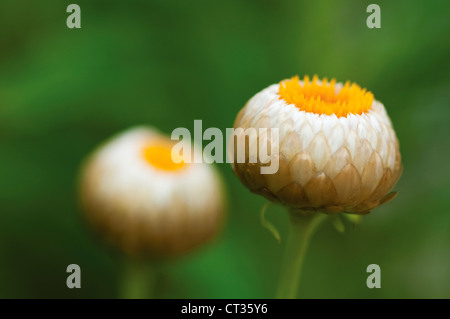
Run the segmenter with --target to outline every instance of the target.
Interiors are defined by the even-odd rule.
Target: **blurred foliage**
[[[97,145],[116,132],[138,124],[152,124],[167,133],[180,126],[193,129],[193,119],[203,119],[203,127],[231,127],[237,113],[250,97],[268,85],[296,74],[335,77],[340,81],[351,80],[372,91],[388,110],[400,141],[405,173],[396,187],[400,195],[392,202],[380,207],[364,218],[361,228],[339,235],[328,222],[315,236],[304,269],[300,294],[304,298],[450,298],[450,171],[448,167],[450,136],[450,62],[450,1],[380,1],[382,29],[367,29],[366,24],[368,1],[166,1],[76,1],[82,8],[82,30],[66,28],[66,8],[72,1],[20,1],[4,0],[0,3],[0,298],[49,298],[103,298],[116,297],[123,264],[121,256],[102,245],[81,220],[77,197],[77,174],[81,160]],[[158,298],[270,298],[274,295],[287,228],[287,215],[282,207],[271,207],[266,215],[282,232],[281,246],[260,223],[258,214],[265,200],[252,194],[240,184],[228,164],[217,164],[226,182],[229,202],[226,228],[216,241],[194,253],[167,264],[158,283]],[[82,270],[82,289],[68,290],[65,285],[67,264],[78,263]],[[366,266],[372,263],[380,264],[382,273],[382,289],[366,288]]]

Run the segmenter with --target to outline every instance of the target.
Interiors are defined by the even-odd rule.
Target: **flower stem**
[[[120,294],[121,299],[148,299],[152,298],[154,286],[156,279],[155,269],[148,263],[142,261],[131,259],[133,260],[126,260],[122,284]]]
[[[290,226],[289,235],[286,248],[281,276],[276,297],[279,299],[296,299],[297,293],[302,265],[306,254],[310,239],[320,223],[326,218],[325,214],[313,212],[305,212],[297,210],[289,210],[290,222]]]

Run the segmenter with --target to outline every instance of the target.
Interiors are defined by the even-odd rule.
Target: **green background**
[[[450,148],[450,75],[450,1],[377,1],[381,8],[381,29],[367,29],[366,24],[368,1],[92,1],[78,0],[82,13],[82,29],[66,28],[68,1],[1,1],[0,5],[0,298],[113,298],[117,296],[123,265],[122,256],[101,243],[82,220],[77,198],[77,176],[82,159],[97,145],[115,133],[138,124],[154,125],[167,134],[177,127],[193,128],[193,119],[203,119],[203,127],[231,128],[236,114],[249,98],[262,89],[287,77],[304,74],[334,77],[339,81],[351,80],[372,91],[377,99],[383,102],[393,122],[400,141],[404,167],[403,175],[396,187],[400,194],[395,200],[374,210],[357,229],[340,234],[328,222],[315,234],[304,269],[299,297],[307,298],[450,298]],[[259,222],[259,211],[266,200],[251,193],[241,185],[228,164],[216,164],[224,178],[228,197],[227,224],[217,240],[192,254],[166,264],[157,283],[156,298],[269,298],[274,297],[288,225],[287,213],[280,207],[271,207],[266,216],[281,230],[283,243],[279,244]],[[82,272],[82,289],[66,288],[66,266],[73,263],[80,264]],[[381,289],[368,289],[366,267],[373,262],[381,266]]]

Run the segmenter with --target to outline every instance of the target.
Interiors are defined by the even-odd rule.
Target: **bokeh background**
[[[75,1],[82,9],[82,29],[67,29],[66,24],[68,1],[24,1],[1,0],[0,5],[0,298],[117,298],[123,267],[121,255],[101,244],[82,221],[77,196],[77,176],[82,159],[96,146],[114,133],[138,124],[155,125],[168,134],[176,127],[193,128],[193,119],[203,119],[203,127],[230,128],[238,111],[252,95],[271,84],[296,74],[335,77],[340,81],[351,80],[372,91],[388,110],[400,141],[405,173],[396,187],[400,195],[392,202],[380,207],[364,218],[360,228],[340,234],[329,223],[324,225],[314,237],[304,269],[299,296],[303,298],[450,298],[450,124],[450,62],[450,1],[377,1],[381,8],[382,29],[368,29],[366,7],[373,1],[166,1]],[[251,193],[241,185],[228,164],[217,164],[224,178],[229,200],[226,226],[216,241],[192,254],[175,260],[163,267],[156,294],[157,298],[270,298],[274,296],[288,222],[284,208],[272,206],[266,215],[280,230],[283,242],[279,245],[269,232],[260,225],[259,212],[265,200]],[[82,289],[66,288],[66,266],[73,263],[80,264],[82,273]],[[368,289],[366,268],[371,262],[381,266],[382,289]]]

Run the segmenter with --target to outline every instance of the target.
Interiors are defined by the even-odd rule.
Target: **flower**
[[[172,255],[187,251],[205,242],[218,232],[223,216],[223,196],[222,185],[218,175],[211,165],[201,164],[175,163],[171,156],[173,142],[153,129],[146,127],[137,127],[126,131],[116,136],[96,150],[84,163],[81,174],[81,202],[88,220],[96,228],[110,241],[131,255]]]
[[[345,83],[337,83],[334,79],[329,82],[326,78],[321,81],[315,75],[311,81],[306,75],[302,81],[295,77],[270,86],[251,98],[237,116],[234,126],[236,134],[232,137],[234,144],[230,157],[234,158],[233,169],[243,184],[253,192],[260,194],[272,201],[305,211],[319,211],[327,213],[345,212],[363,214],[394,197],[395,193],[389,193],[400,177],[402,168],[399,144],[391,122],[382,103],[374,99],[373,95],[355,84]],[[238,131],[237,128],[256,128],[279,129],[279,145],[269,145],[279,161],[279,169],[275,174],[264,175],[259,172],[264,162],[258,157],[257,163],[237,163],[236,140],[242,139],[243,130]],[[246,157],[256,156],[256,145],[248,145]],[[270,138],[267,143],[275,143]]]

